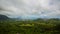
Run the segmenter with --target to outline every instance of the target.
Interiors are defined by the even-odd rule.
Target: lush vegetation
[[[60,19],[49,19],[47,20],[43,19],[45,20],[41,19],[37,19],[35,20],[31,20],[23,21],[25,20],[21,21],[23,20],[18,21],[14,20],[0,20],[0,34],[60,34]]]

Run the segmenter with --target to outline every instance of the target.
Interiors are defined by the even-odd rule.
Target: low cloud
[[[58,16],[59,18],[60,16],[60,6],[59,8],[60,4],[60,1],[58,0],[0,0],[0,14],[5,15],[11,18],[16,18],[20,17],[25,18],[23,17],[28,18],[26,17],[31,18],[29,17],[33,18],[31,17],[41,18],[47,17],[51,18],[49,17],[54,17],[54,18]]]

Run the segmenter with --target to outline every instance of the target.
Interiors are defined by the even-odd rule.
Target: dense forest
[[[4,20],[0,20],[0,34],[60,34],[60,19],[53,18],[51,19],[42,19],[30,20],[10,20],[12,19]]]

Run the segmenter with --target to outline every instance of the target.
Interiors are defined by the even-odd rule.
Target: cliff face
[[[0,15],[0,20],[4,20],[9,19],[8,17],[4,15]]]

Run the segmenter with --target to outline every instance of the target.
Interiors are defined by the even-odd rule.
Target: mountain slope
[[[10,19],[8,17],[4,15],[0,15],[0,20],[5,20]]]

